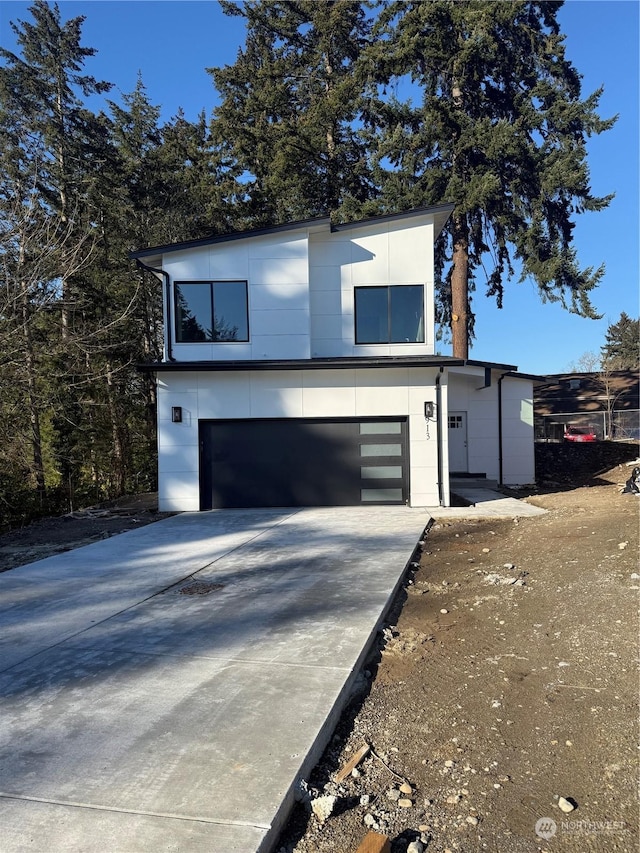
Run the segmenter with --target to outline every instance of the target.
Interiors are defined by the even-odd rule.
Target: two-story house
[[[130,256],[163,282],[165,335],[163,362],[144,366],[156,374],[158,394],[159,509],[183,511],[228,507],[406,504],[424,507],[450,504],[450,476],[474,473],[508,485],[534,481],[532,378],[518,374],[514,366],[463,360],[434,354],[434,242],[452,212],[451,204],[338,225],[322,218],[134,251]]]

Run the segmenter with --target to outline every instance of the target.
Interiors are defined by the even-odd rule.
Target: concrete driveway
[[[242,510],[180,515],[105,541],[0,574],[0,819],[3,853],[34,851],[57,853],[135,853],[165,851],[220,853],[270,851],[290,808],[296,780],[309,774],[331,733],[369,645],[430,516],[425,510],[397,507],[288,510]]]

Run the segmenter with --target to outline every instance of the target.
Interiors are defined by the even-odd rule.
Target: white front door
[[[464,473],[468,472],[467,432],[467,412],[449,412],[448,417],[449,468],[451,473]]]

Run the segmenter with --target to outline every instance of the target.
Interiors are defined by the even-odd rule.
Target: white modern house
[[[509,485],[534,482],[533,377],[517,374],[515,366],[458,359],[434,354],[434,242],[453,210],[449,204],[335,226],[323,218],[132,251],[136,263],[153,272],[163,284],[165,333],[163,361],[142,367],[156,374],[158,398],[159,509],[169,512],[231,507],[408,504],[412,506],[449,506],[452,476],[478,476]]]

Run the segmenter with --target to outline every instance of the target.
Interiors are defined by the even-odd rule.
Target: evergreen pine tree
[[[240,173],[229,168],[214,145],[205,113],[201,112],[196,122],[189,122],[184,115],[181,110],[161,129],[161,142],[154,157],[159,177],[159,199],[165,206],[166,216],[163,224],[166,232],[162,243],[194,238],[232,229],[239,214],[235,209],[233,193],[234,181]]]
[[[640,368],[640,319],[633,320],[623,311],[617,323],[610,324],[605,334],[605,344],[601,349],[603,365],[612,370],[636,369]]]
[[[367,61],[382,86],[411,80],[420,103],[389,101],[376,117],[377,175],[387,206],[397,207],[455,202],[455,209],[441,247],[440,263],[446,254],[453,262],[445,284],[444,312],[440,319],[451,324],[454,356],[466,358],[472,322],[469,293],[480,264],[491,263],[486,291],[501,308],[505,283],[520,266],[522,278],[533,278],[543,301],[559,301],[571,311],[585,317],[596,317],[589,295],[603,276],[604,269],[580,268],[572,240],[575,214],[604,209],[612,197],[595,197],[590,190],[586,151],[587,137],[608,130],[616,119],[602,120],[597,112],[601,89],[582,100],[579,73],[567,59],[557,17],[562,2],[487,2],[483,0],[393,0],[382,8]]]
[[[255,3],[238,4],[222,2],[226,13],[245,17],[247,24],[246,43],[232,66],[208,69],[221,96],[221,105],[215,109],[212,134],[231,179],[226,196],[240,206],[242,224],[263,225],[338,212],[344,205],[357,209],[372,193],[367,157],[359,135],[362,84],[357,80],[356,65],[371,27],[360,3],[347,0],[329,0],[319,3],[309,0],[261,0]]]
[[[32,166],[38,174],[37,188],[43,199],[64,225],[72,222],[80,242],[85,239],[91,227],[91,219],[86,207],[86,195],[93,176],[98,170],[105,129],[85,107],[78,93],[85,97],[110,90],[111,84],[81,73],[85,60],[95,54],[95,50],[81,46],[82,15],[62,23],[58,4],[51,6],[44,0],[36,0],[29,10],[34,21],[10,23],[21,51],[21,57],[0,47],[0,55],[6,62],[0,70],[1,85],[7,108],[20,114],[30,134],[42,140],[45,158]],[[77,254],[66,246],[60,251],[59,272],[61,280],[61,329],[63,338],[67,337],[71,320],[73,297],[69,266],[77,264]]]
[[[89,265],[96,241],[96,209],[90,205],[107,144],[107,123],[87,110],[81,97],[107,91],[111,86],[82,73],[83,63],[96,52],[81,45],[82,16],[63,23],[58,6],[38,0],[29,9],[33,20],[12,24],[19,50],[16,54],[0,48],[0,135],[5,189],[3,211],[8,232],[14,235],[13,241],[4,241],[7,276],[4,284],[20,294],[20,313],[13,314],[22,344],[33,453],[32,469],[38,493],[44,495],[46,476],[50,485],[72,482],[82,470],[82,461],[75,456],[74,447],[80,426],[78,414],[82,408],[78,368],[83,350],[80,342],[90,322],[79,275]],[[15,204],[10,210],[5,201],[12,195]],[[45,458],[50,459],[47,476]]]

